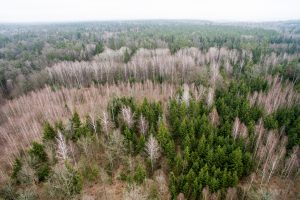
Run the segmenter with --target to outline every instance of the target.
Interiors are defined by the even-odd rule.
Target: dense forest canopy
[[[0,143],[3,147],[0,168],[0,199],[98,199],[292,199],[299,198],[300,148],[300,23],[296,21],[255,23],[221,23],[191,20],[155,20],[151,21],[126,21],[44,24],[0,24]]]

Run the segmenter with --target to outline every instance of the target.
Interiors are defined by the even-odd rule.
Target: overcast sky
[[[46,22],[69,21],[111,20],[146,19],[193,19],[214,20],[237,21],[272,21],[279,20],[300,19],[300,0],[0,0],[0,22]]]

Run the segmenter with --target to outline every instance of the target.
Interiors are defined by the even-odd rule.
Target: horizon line
[[[30,25],[51,24],[63,24],[84,23],[89,23],[110,22],[136,22],[141,21],[139,22],[146,21],[190,21],[199,22],[220,23],[246,23],[255,24],[270,23],[291,22],[295,22],[299,21],[300,23],[300,18],[298,19],[294,19],[274,20],[252,20],[254,21],[248,20],[227,20],[223,19],[215,20],[203,19],[181,18],[175,19],[177,18],[170,19],[164,18],[158,19],[160,18],[154,19],[149,18],[141,19],[110,19],[80,20],[64,20],[60,21],[56,20],[50,21],[52,20],[46,21],[0,21],[0,25]]]

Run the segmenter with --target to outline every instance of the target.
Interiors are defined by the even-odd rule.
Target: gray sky
[[[35,22],[78,21],[101,20],[116,20],[139,19],[192,19],[215,20],[238,21],[268,21],[279,20],[300,19],[300,0],[0,0],[0,22]]]

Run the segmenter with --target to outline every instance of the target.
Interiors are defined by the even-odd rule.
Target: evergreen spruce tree
[[[47,122],[44,124],[43,131],[43,139],[46,140],[54,140],[56,137],[56,133],[54,129],[50,124],[51,123]]]
[[[232,169],[232,170],[236,172],[238,177],[240,177],[242,175],[243,171],[243,162],[242,157],[243,159],[242,150],[241,152],[240,148],[238,148],[234,150],[231,154],[231,159],[232,165],[231,163]]]
[[[127,49],[127,47],[124,53],[123,58],[124,63],[128,63],[130,59],[130,55]]]
[[[95,54],[99,54],[103,52],[104,50],[104,46],[102,41],[99,41],[96,45],[95,50]]]
[[[73,115],[71,119],[72,124],[74,129],[76,130],[77,129],[81,126],[81,123],[79,115],[76,111],[73,113]]]

